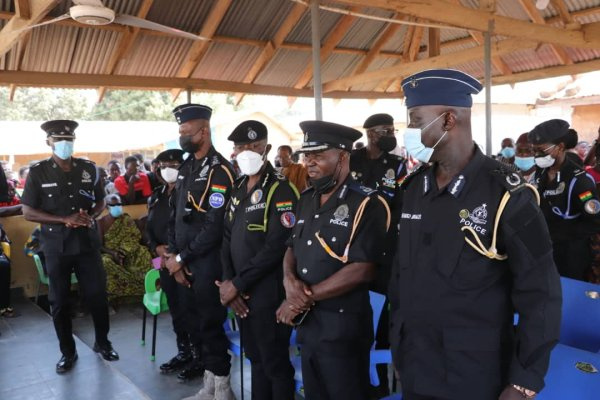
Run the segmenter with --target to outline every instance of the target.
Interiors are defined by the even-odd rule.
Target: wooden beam
[[[583,30],[569,30],[546,25],[542,25],[498,15],[494,15],[478,10],[456,5],[444,0],[335,0],[339,3],[355,6],[374,7],[395,11],[404,14],[452,26],[481,31],[482,32],[488,30],[488,23],[490,19],[494,20],[495,34],[504,36],[524,38],[543,43],[552,43],[569,47],[595,49],[600,48],[600,37],[585,37]]]
[[[545,20],[539,11],[535,6],[534,2],[527,0],[518,0],[521,6],[532,21],[537,24],[542,25],[546,24]],[[552,51],[558,59],[560,63],[564,65],[568,64],[572,64],[573,62],[563,48],[555,44],[551,43],[549,45]]]
[[[0,32],[0,56],[5,55],[26,32],[21,30],[37,23],[47,15],[61,0],[31,0],[30,7],[30,19],[24,19],[16,15],[11,18]]]
[[[504,61],[500,56],[492,56],[492,63],[498,70],[502,75],[509,75],[513,72],[508,65]],[[484,45],[484,36],[481,32],[473,30],[467,30],[472,39],[479,45]],[[450,0],[457,5],[461,5],[460,0]]]
[[[212,38],[225,15],[233,0],[218,0],[220,1],[215,1],[198,35],[207,38]],[[193,72],[201,61],[204,55],[208,49],[210,44],[208,41],[196,41],[189,50],[184,63],[180,68],[176,76],[180,78],[187,78],[191,76]],[[178,97],[182,90],[181,88],[176,88],[171,92],[175,100]]]
[[[306,11],[306,6],[300,3],[296,3],[278,29],[273,38],[272,42],[268,42],[263,49],[257,60],[244,78],[243,82],[248,83],[252,83],[272,59],[277,49],[281,46],[285,39],[300,20]],[[244,97],[244,93],[237,93],[234,97],[234,103],[237,107]]]
[[[351,77],[346,77],[325,83],[324,88],[324,92],[339,90],[343,90],[360,82],[366,82],[379,81],[383,79],[397,79],[425,69],[438,68],[445,68],[469,62],[475,60],[483,58],[484,46],[477,46],[472,48],[412,62],[361,74]],[[536,42],[518,39],[510,39],[492,43],[492,53],[499,56],[527,48],[533,48],[537,46]]]
[[[551,0],[551,2],[554,7],[558,12],[561,19],[565,26],[567,26],[575,22],[568,9],[564,1],[565,0]]]
[[[323,65],[328,57],[332,54],[333,50],[345,35],[357,17],[350,15],[342,15],[336,24],[321,47],[320,57],[321,59],[321,65]],[[305,87],[311,79],[313,74],[313,70],[312,63],[309,63],[294,86],[297,89]],[[351,7],[350,10],[355,12],[360,9],[357,7]]]
[[[10,86],[9,84],[9,101],[13,102],[14,98],[16,91],[17,87],[15,84],[11,84]]]
[[[109,74],[113,74],[120,61],[129,53],[133,44],[139,36],[141,29],[137,27],[130,27],[127,31],[121,35],[116,51],[113,52],[110,58],[104,73]],[[153,4],[154,0],[144,0],[138,10],[137,17],[145,19]],[[101,102],[106,92],[106,88],[101,86],[98,90],[98,103]]]
[[[433,57],[437,56],[441,54],[440,41],[440,29],[436,28],[428,28],[428,51],[429,57]]]
[[[23,19],[30,19],[32,14],[31,13],[30,1],[28,0],[15,0],[15,5],[16,15]]]
[[[594,71],[600,70],[600,59],[590,61],[582,62],[569,65],[550,67],[526,72],[516,73],[510,76],[501,76],[492,78],[492,82],[494,85],[505,84],[510,84],[527,81],[550,78],[560,76],[574,75]]]
[[[398,31],[401,26],[393,23],[389,23],[387,27],[385,28],[376,41],[371,47],[367,53],[365,57],[357,67],[353,70],[353,75],[362,73],[366,71],[370,65],[381,52],[381,50]]]
[[[297,97],[313,97],[313,91],[309,89],[302,89],[238,82],[189,78],[173,78],[141,76],[94,74],[51,73],[16,71],[2,71],[0,75],[0,85],[11,85],[30,87],[95,88],[102,86],[112,89],[135,90],[159,90],[163,91],[175,88],[183,90],[190,88],[197,91],[225,93],[233,93],[242,92],[248,94],[258,94]],[[358,99],[381,98],[398,98],[398,94],[384,94],[373,92],[347,91],[333,91],[323,96],[330,98],[354,98]]]

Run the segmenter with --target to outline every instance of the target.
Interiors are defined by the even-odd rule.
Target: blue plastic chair
[[[376,365],[381,364],[392,364],[392,358],[390,349],[375,349],[376,342],[374,340],[370,352],[370,369],[369,367],[370,381],[372,386],[379,386],[380,382],[377,374]],[[374,335],[377,331],[377,329],[385,301],[385,295],[370,291],[369,293],[371,306],[373,313],[373,327]]]
[[[143,324],[141,345],[145,346],[146,320],[148,310],[153,316],[153,330],[152,334],[153,338],[152,345],[151,361],[155,361],[156,338],[157,324],[157,316],[162,312],[169,311],[166,295],[162,289],[157,288],[157,283],[160,279],[160,274],[158,270],[152,269],[146,273],[145,280],[145,293],[143,297],[143,303],[144,307],[143,312]]]
[[[600,370],[600,355],[560,344],[558,344],[554,349],[551,355],[549,369],[545,379],[546,386],[535,399],[542,400],[563,400],[567,399],[588,400],[597,400],[600,395],[600,373],[585,372],[578,368],[593,366],[596,370]],[[583,365],[577,363],[587,363]]]
[[[391,395],[381,399],[379,400],[402,400],[402,398],[403,398],[401,394],[393,394]]]
[[[561,278],[563,299],[560,341],[561,344],[596,353],[600,350],[600,285],[575,280],[567,278]]]

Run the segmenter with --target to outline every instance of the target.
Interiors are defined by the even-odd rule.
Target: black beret
[[[420,72],[407,78],[402,81],[402,88],[406,98],[406,107],[411,108],[416,106],[433,105],[440,105],[471,108],[472,104],[472,99],[471,95],[479,93],[483,87],[477,79],[461,71],[452,69],[433,69]]]
[[[268,137],[268,131],[266,126],[262,123],[258,121],[252,120],[248,120],[239,124],[232,132],[228,137],[228,141],[232,141],[236,144],[244,144],[253,142],[265,139]]]
[[[155,159],[158,163],[159,162],[178,161],[179,163],[183,163],[184,159],[183,158],[184,151],[179,149],[169,149],[159,153]]]
[[[52,120],[46,122],[41,125],[41,129],[45,131],[48,137],[61,138],[75,138],[75,130],[78,126],[77,122],[70,120]]]
[[[210,120],[212,113],[212,109],[208,106],[197,104],[188,104],[190,103],[180,105],[174,108],[172,112],[178,124],[180,125],[188,121],[198,119]]]
[[[546,121],[539,124],[529,132],[527,136],[529,141],[533,144],[552,143],[568,134],[570,126],[568,122],[561,119],[553,119]]]
[[[332,148],[336,148],[348,151],[352,151],[353,142],[362,137],[362,133],[353,128],[334,123],[322,121],[303,121],[299,124],[304,134],[304,141],[301,148],[296,152],[314,152],[323,151]]]
[[[366,119],[363,125],[363,128],[367,129],[371,128],[375,126],[386,125],[393,125],[394,123],[393,117],[391,115],[384,113],[380,113],[372,115]]]

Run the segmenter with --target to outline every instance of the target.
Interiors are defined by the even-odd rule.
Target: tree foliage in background
[[[0,120],[41,121],[55,119],[93,120],[110,121],[173,121],[171,110],[178,104],[186,102],[186,94],[182,93],[174,103],[170,92],[144,91],[112,90],[107,91],[101,103],[96,103],[97,94],[95,90],[55,89],[31,88],[17,88],[13,102],[8,100],[9,88],[0,88]],[[208,105],[212,107],[215,113],[221,112],[236,111],[244,108],[244,103],[234,109],[231,95],[204,93],[193,93],[192,101]]]

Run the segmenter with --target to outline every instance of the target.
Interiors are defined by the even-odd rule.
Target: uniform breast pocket
[[[57,209],[60,203],[60,189],[57,187],[47,187],[42,189],[42,208],[47,211],[52,211]]]
[[[445,276],[449,278],[451,283],[455,288],[469,290],[484,287],[499,278],[504,272],[507,267],[502,261],[492,260],[485,256],[477,252],[464,241],[459,253],[448,258],[442,261],[438,262],[438,268]]]
[[[331,226],[325,226],[320,229],[318,234],[318,238],[313,238],[312,241],[316,240],[325,250],[327,253],[327,248],[340,257],[344,255],[345,248],[348,243],[350,234],[349,230],[347,228]]]

